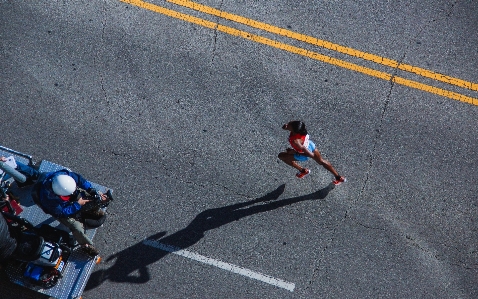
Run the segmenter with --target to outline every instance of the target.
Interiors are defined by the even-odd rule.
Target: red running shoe
[[[296,177],[300,179],[301,179],[308,175],[309,173],[310,175],[310,170],[306,168],[304,168],[304,169],[296,174]]]
[[[338,180],[334,180],[333,183],[333,184],[337,186],[341,184],[342,183],[347,181],[345,177],[341,176]]]

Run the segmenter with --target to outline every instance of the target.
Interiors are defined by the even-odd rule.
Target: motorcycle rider
[[[80,189],[84,190],[91,195],[97,192],[92,186],[90,182],[85,179],[79,174],[64,169],[54,172],[46,173],[43,180],[39,182],[41,185],[39,189],[39,203],[43,210],[57,219],[61,223],[68,227],[77,241],[89,255],[94,256],[98,255],[98,251],[93,246],[91,239],[87,237],[85,233],[84,224],[78,220],[80,211],[84,205],[91,200],[84,198]],[[102,200],[107,200],[106,195],[99,193]],[[100,214],[103,211],[99,210]]]

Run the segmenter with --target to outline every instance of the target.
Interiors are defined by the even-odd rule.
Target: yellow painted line
[[[168,16],[178,19],[223,32],[234,36],[238,36],[249,40],[310,58],[371,76],[389,81],[391,80],[399,84],[424,91],[478,106],[478,99],[464,95],[403,78],[397,77],[387,73],[375,70],[338,59],[297,47],[276,41],[267,38],[213,22],[185,14],[156,5],[139,0],[120,0],[120,1],[145,9]]]
[[[361,51],[322,40],[285,29],[250,19],[223,11],[188,0],[166,0],[166,1],[198,11],[208,14],[216,16],[262,30],[279,35],[294,39],[324,48],[366,60],[379,64],[417,74],[424,77],[476,91],[478,91],[478,84],[438,73],[418,67],[398,62],[394,60]]]

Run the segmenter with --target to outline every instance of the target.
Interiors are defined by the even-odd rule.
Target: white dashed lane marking
[[[277,287],[285,289],[291,292],[294,292],[295,284],[250,270],[245,268],[224,262],[207,257],[202,255],[165,244],[160,243],[154,240],[149,240],[147,239],[143,241],[143,244],[174,254],[209,265],[214,266],[227,271],[248,277],[252,279],[258,280]]]

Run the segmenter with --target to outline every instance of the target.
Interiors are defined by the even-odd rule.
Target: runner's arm
[[[311,158],[315,157],[314,156],[314,155],[307,147],[302,144],[300,139],[296,139],[293,141],[296,146],[302,150],[303,154]]]

